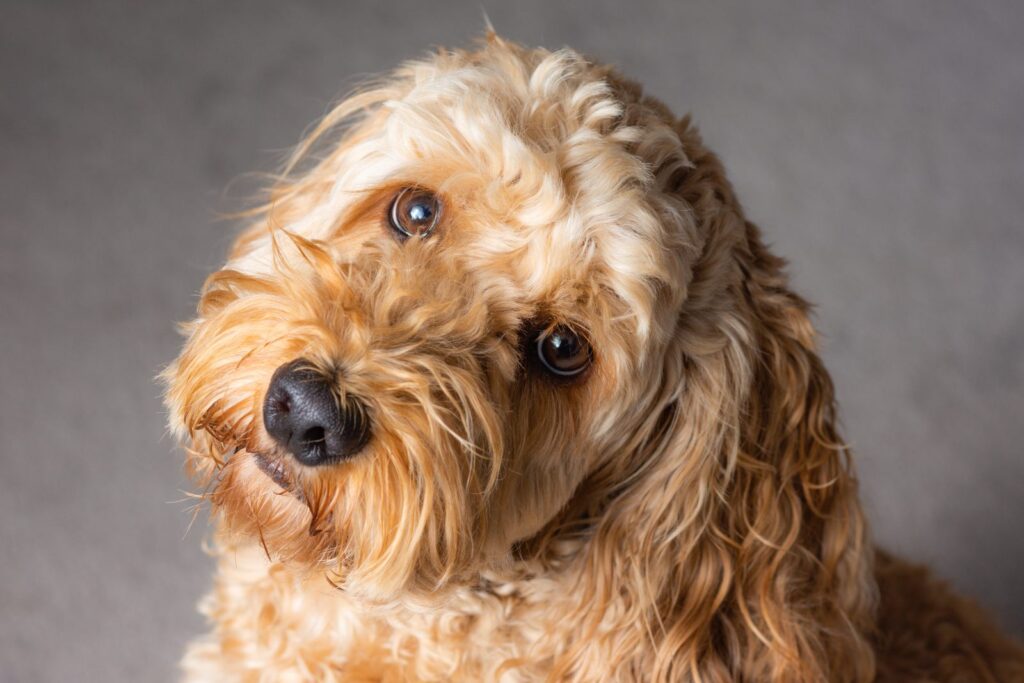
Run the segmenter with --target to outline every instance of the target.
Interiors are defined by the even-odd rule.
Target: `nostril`
[[[301,438],[304,444],[310,444],[323,443],[325,440],[325,431],[323,427],[315,426],[305,431]]]

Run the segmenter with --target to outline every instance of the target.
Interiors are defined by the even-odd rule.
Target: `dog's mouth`
[[[292,476],[284,462],[279,459],[271,457],[255,451],[252,455],[259,469],[284,490],[291,493],[297,497],[301,498],[301,494],[297,492],[293,484]]]

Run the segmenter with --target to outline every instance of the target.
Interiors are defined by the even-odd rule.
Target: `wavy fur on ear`
[[[647,439],[630,458],[608,463],[581,488],[587,492],[566,517],[585,511],[597,526],[587,549],[581,591],[595,597],[576,613],[588,635],[561,660],[558,675],[595,676],[599,665],[627,676],[650,672],[654,681],[869,681],[874,676],[874,660],[868,640],[877,591],[871,572],[872,557],[847,450],[837,432],[832,382],[816,353],[807,304],[789,290],[783,261],[767,252],[756,227],[745,221],[717,159],[705,149],[685,120],[679,130],[693,167],[684,173],[676,191],[694,208],[705,242],[666,362],[660,398],[648,421]],[[635,625],[631,633],[606,628],[610,622]]]

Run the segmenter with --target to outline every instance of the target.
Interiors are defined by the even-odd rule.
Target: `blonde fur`
[[[188,467],[214,505],[219,568],[214,591],[202,604],[214,630],[191,646],[184,662],[190,681],[870,681],[910,654],[879,632],[876,568],[847,451],[837,431],[832,384],[818,357],[805,302],[790,291],[782,267],[745,218],[718,160],[706,150],[693,127],[608,68],[568,51],[530,50],[491,35],[474,51],[439,51],[339,104],[303,141],[222,269],[208,279],[182,355],[165,373],[173,429],[188,447]],[[336,382],[339,401],[367,402],[375,434],[365,451],[351,461],[318,468],[301,467],[280,452],[263,428],[260,407],[273,371],[299,357]],[[552,383],[524,363],[524,329],[558,323],[582,332],[594,349],[593,365],[578,383]],[[396,240],[386,226],[386,208],[397,191],[408,186],[428,188],[444,200],[443,222],[430,239]],[[1000,661],[971,660],[979,669],[1020,674],[1019,654],[1007,640]],[[253,454],[272,459],[288,473],[285,491],[256,467]],[[913,642],[929,642],[929,625],[922,622]],[[974,609],[949,599],[951,615]]]

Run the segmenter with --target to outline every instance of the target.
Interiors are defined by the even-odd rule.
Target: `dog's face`
[[[672,347],[699,237],[689,206],[663,186],[688,163],[671,119],[574,53],[530,52],[493,40],[478,53],[447,53],[406,67],[385,85],[343,103],[315,135],[326,138],[338,120],[363,115],[312,167],[280,185],[258,223],[241,237],[228,264],[209,279],[184,352],[167,373],[173,427],[191,443],[192,466],[233,529],[258,536],[271,554],[293,562],[327,564],[347,587],[376,597],[436,586],[508,557],[515,543],[536,534],[566,506],[584,479],[602,468],[628,473],[629,460],[656,431],[661,410],[678,390],[682,369]]]
[[[720,165],[689,125],[613,73],[570,52],[530,51],[492,37],[478,52],[446,52],[402,68],[386,82],[341,103],[305,141],[222,270],[209,277],[182,356],[165,372],[172,427],[189,446],[189,464],[231,533],[249,536],[291,567],[321,570],[346,590],[372,600],[422,596],[469,581],[516,558],[575,562],[586,600],[579,613],[599,642],[605,613],[635,626],[633,635],[610,631],[604,644],[622,666],[657,670],[665,680],[679,680],[675,666],[722,671],[743,651],[752,678],[824,679],[827,670],[871,670],[862,631],[870,624],[870,565],[856,488],[834,425],[832,385],[816,354],[805,302],[790,292],[781,265],[743,216]],[[630,663],[638,643],[655,631],[666,634],[656,661]],[[588,661],[582,651],[568,651],[565,660]]]

